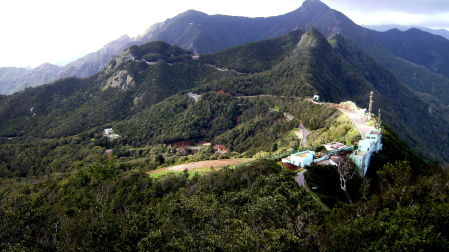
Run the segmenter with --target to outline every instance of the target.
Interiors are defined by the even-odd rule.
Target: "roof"
[[[372,130],[367,134],[378,135],[380,134],[380,131],[378,130]]]
[[[309,153],[303,153],[301,154],[296,154],[295,156],[304,158],[313,155]]]
[[[349,147],[345,145],[345,144],[337,142],[333,142],[331,143],[325,144],[324,147],[329,151],[334,150],[338,150]]]

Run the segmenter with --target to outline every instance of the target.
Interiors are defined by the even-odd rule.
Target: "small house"
[[[320,97],[319,95],[314,95],[313,98],[314,101],[319,101]]]

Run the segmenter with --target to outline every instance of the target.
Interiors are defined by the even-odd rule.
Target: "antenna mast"
[[[373,98],[373,94],[374,94],[372,90],[370,93],[370,100],[369,104],[368,119],[371,120],[372,118],[372,108]]]
[[[378,120],[379,118],[378,127],[380,130],[381,126],[381,109],[379,109]]]

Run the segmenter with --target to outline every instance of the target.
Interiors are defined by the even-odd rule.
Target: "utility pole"
[[[372,108],[373,98],[373,94],[374,94],[372,90],[370,93],[370,100],[369,104],[368,119],[371,120],[372,118]]]

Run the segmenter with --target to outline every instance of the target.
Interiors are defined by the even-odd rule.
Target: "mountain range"
[[[114,54],[119,54],[131,45],[139,45],[147,42],[160,40],[190,50],[205,54],[219,51],[230,47],[279,36],[295,29],[307,30],[311,28],[315,28],[326,36],[336,33],[341,33],[352,41],[366,52],[384,64],[398,76],[409,87],[422,93],[429,93],[447,104],[447,95],[434,90],[444,89],[449,86],[449,80],[439,74],[448,76],[443,59],[449,56],[444,48],[448,47],[449,41],[437,36],[427,36],[426,51],[427,55],[437,54],[438,60],[426,60],[419,56],[420,45],[418,40],[421,33],[414,33],[401,37],[412,46],[402,47],[400,51],[391,49],[399,39],[389,33],[384,34],[358,26],[341,13],[330,8],[318,0],[308,0],[297,10],[280,16],[264,18],[256,18],[236,17],[220,15],[211,15],[192,10],[185,12],[163,22],[155,24],[143,34],[135,38],[131,38],[126,35],[104,46],[101,50],[90,54],[63,67],[54,66],[46,64],[13,79],[1,80],[0,93],[9,94],[19,91],[28,86],[35,86],[47,83],[61,78],[74,76],[83,78],[92,75],[105,67]]]
[[[419,26],[414,26],[394,25],[361,25],[369,29],[375,30],[376,31],[383,32],[395,29],[397,29],[401,31],[406,31],[412,29],[418,29],[432,34],[441,36],[447,39],[449,39],[449,31],[445,29],[433,29],[425,27]]]

